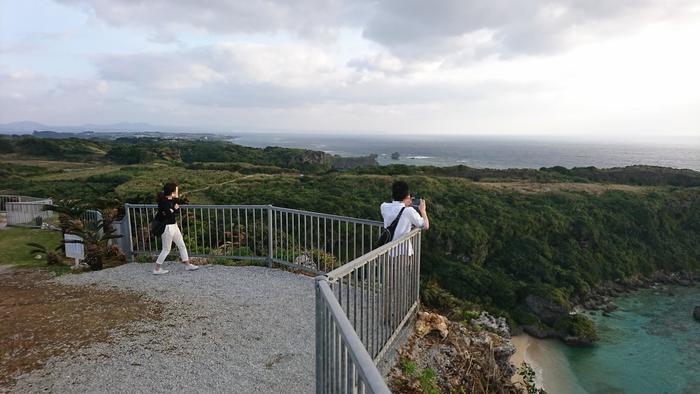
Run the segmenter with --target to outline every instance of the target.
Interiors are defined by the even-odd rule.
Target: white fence
[[[53,204],[51,199],[44,199],[28,202],[5,202],[6,218],[8,227],[9,226],[34,227],[41,228],[42,224],[50,220],[53,216],[53,212],[51,211],[44,210],[44,206]]]

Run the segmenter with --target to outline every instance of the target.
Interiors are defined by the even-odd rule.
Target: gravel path
[[[81,392],[99,393],[106,392],[155,393],[168,392],[304,393],[314,391],[314,302],[313,279],[281,270],[256,267],[203,266],[196,272],[186,272],[181,264],[168,263],[169,275],[152,276],[150,264],[131,263],[117,268],[77,275],[65,275],[54,280],[60,283],[74,285],[94,285],[100,288],[128,289],[151,296],[165,304],[164,321],[138,323],[133,335],[117,334],[113,343],[102,343],[80,350],[74,355],[50,359],[45,367],[19,377],[13,392],[47,391],[60,393]]]

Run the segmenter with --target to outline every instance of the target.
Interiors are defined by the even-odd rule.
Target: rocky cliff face
[[[399,362],[390,373],[391,392],[400,393],[450,392],[483,393],[521,393],[525,389],[510,381],[516,370],[509,360],[515,351],[505,319],[497,319],[485,313],[467,324],[451,321],[435,313],[420,312],[416,324],[416,330],[399,352],[401,356]]]

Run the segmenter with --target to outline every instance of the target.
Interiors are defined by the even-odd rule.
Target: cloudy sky
[[[577,135],[628,137],[700,136],[700,2],[693,0],[528,0],[383,0],[206,0],[0,0],[0,123],[31,120],[53,125],[129,122],[200,127],[224,131],[251,130],[306,130],[340,132]]]

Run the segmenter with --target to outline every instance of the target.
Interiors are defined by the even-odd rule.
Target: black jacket
[[[176,198],[170,199],[166,198],[159,202],[158,205],[157,218],[161,220],[166,224],[176,224],[176,214],[178,216],[179,208],[175,209],[175,205],[180,204],[180,200]]]

